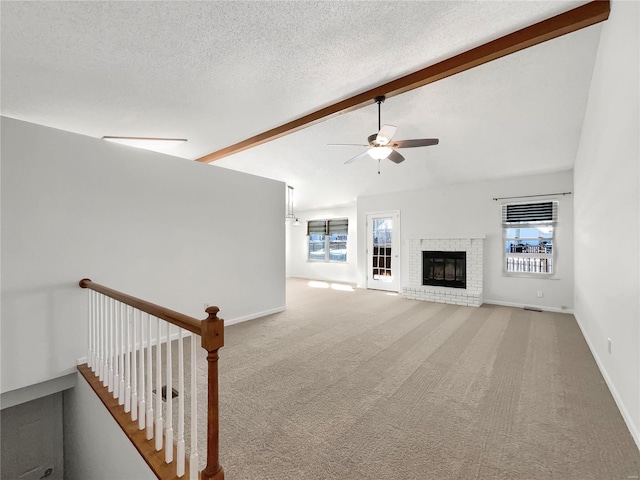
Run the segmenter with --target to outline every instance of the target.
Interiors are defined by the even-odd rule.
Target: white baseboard
[[[587,344],[605,381],[624,420],[640,452],[640,431],[636,425],[634,425],[632,419],[627,410],[611,379],[606,370],[603,363],[595,350],[591,341],[587,335],[580,321],[576,316],[576,321]]]
[[[535,305],[527,305],[518,303],[508,302],[493,300],[484,299],[483,303],[487,304],[520,308],[526,308],[539,309],[543,311],[558,313],[563,313],[572,314],[574,313],[573,309],[564,309],[555,307]]]
[[[231,319],[224,319],[224,325],[228,326],[248,321],[260,318],[269,315],[282,312],[286,310],[286,306],[277,307],[272,309],[248,315]]]

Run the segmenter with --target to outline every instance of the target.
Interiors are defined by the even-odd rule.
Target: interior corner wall
[[[640,448],[640,227],[639,108],[639,44],[640,4],[636,2],[612,1],[610,18],[603,25],[575,167],[575,316],[632,434]],[[607,347],[611,338],[611,353]]]
[[[99,283],[197,318],[205,318],[204,303],[220,306],[220,317],[230,321],[280,309],[285,307],[285,231],[282,215],[285,195],[283,183],[216,167],[3,117],[1,121],[1,214],[2,307],[1,330],[1,392],[8,392],[73,372],[78,359],[86,356],[87,291],[77,285],[85,276]]]
[[[288,224],[287,277],[295,277],[355,284],[358,278],[357,271],[357,207],[352,206],[303,211],[295,213],[300,221],[301,226],[292,226]],[[347,249],[347,262],[318,262],[308,261],[308,238],[305,233],[308,220],[334,219],[332,218],[349,218]]]
[[[555,264],[556,274],[551,278],[544,278],[525,276],[508,276],[504,274],[502,229],[501,222],[501,204],[508,201],[524,201],[520,199],[494,201],[493,198],[526,195],[552,194],[572,191],[572,171],[561,172],[523,176],[487,181],[428,188],[417,190],[378,195],[358,197],[358,286],[366,286],[366,213],[400,210],[401,238],[401,287],[407,286],[409,269],[407,250],[408,240],[435,236],[450,237],[470,235],[485,235],[483,280],[484,298],[485,303],[519,306],[533,306],[552,311],[569,312],[573,309],[573,195],[529,198],[525,200],[559,200],[559,218],[555,231],[554,248],[557,252]],[[542,299],[537,296],[538,291],[542,291]]]

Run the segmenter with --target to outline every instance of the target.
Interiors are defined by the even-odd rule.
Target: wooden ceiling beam
[[[201,157],[196,161],[209,163],[295,132],[338,115],[346,113],[374,103],[375,97],[380,96],[392,97],[423,86],[530,47],[606,20],[610,12],[610,0],[597,0],[532,25],[417,71],[348,98],[303,116],[297,119]]]

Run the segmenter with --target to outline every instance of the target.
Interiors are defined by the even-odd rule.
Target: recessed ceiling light
[[[108,136],[103,136],[102,139],[105,140],[130,146],[150,150],[163,150],[172,148],[187,141],[186,139],[166,138],[136,137]]]

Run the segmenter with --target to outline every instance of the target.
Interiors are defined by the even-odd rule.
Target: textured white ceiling
[[[172,151],[173,155],[192,160],[325,106],[586,2],[582,1],[436,1],[389,2],[295,1],[55,2],[1,2],[2,115],[96,137],[114,135],[188,138],[188,142]],[[376,105],[334,118],[289,136],[214,163],[221,166],[281,180],[296,187],[296,210],[351,203],[358,195],[418,188],[439,183],[452,183],[571,168],[575,157],[601,27],[596,25],[391,99],[382,106],[382,122],[398,125],[396,139],[440,137],[439,146],[401,150],[407,161],[398,165],[383,161],[381,176],[373,159],[343,166],[344,161],[361,151],[356,147],[327,147],[326,143],[360,143],[377,130]]]

